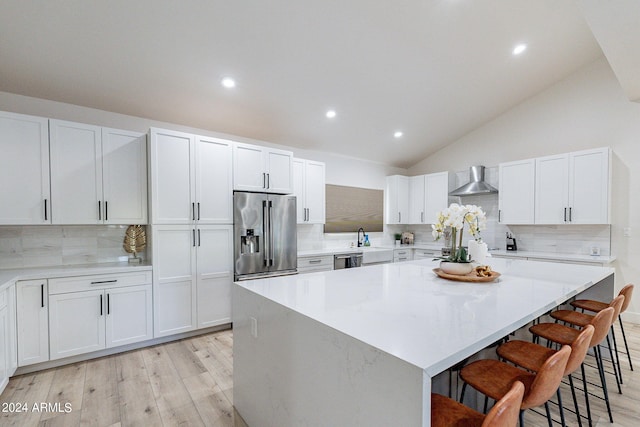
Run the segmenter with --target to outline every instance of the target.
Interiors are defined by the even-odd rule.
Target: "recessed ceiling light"
[[[326,113],[326,117],[329,118],[335,118],[336,116],[336,111],[334,110],[328,110]]]
[[[396,138],[401,138],[403,136],[403,132],[401,131],[396,131],[393,136]]]
[[[525,44],[519,44],[515,46],[512,53],[514,54],[512,55],[518,55],[522,53],[527,49],[527,45]]]
[[[222,79],[221,84],[226,88],[233,88],[237,85],[236,84],[235,80],[229,77],[226,77]]]

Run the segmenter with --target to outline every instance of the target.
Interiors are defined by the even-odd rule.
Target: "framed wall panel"
[[[383,232],[383,224],[384,194],[383,190],[379,190],[326,184],[326,216],[325,233],[356,232],[360,227],[364,228],[365,232]]]

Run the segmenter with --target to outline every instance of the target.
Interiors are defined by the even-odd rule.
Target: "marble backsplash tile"
[[[40,267],[114,262],[125,261],[130,255],[125,252],[122,246],[127,225],[65,226],[48,225],[50,226],[0,226],[0,269],[28,267]],[[141,252],[140,256],[145,259],[145,253]]]

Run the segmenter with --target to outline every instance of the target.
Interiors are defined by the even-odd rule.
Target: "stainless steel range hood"
[[[454,196],[463,196],[483,194],[498,193],[497,189],[488,184],[484,180],[485,170],[485,166],[472,166],[470,169],[470,182],[450,192],[449,195]]]

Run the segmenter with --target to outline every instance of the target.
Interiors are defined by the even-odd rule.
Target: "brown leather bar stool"
[[[630,352],[621,316],[621,313],[625,312],[630,304],[633,292],[634,286],[633,284],[628,284],[622,288],[618,295],[623,295],[625,298],[618,319],[623,337],[626,353],[631,371],[633,371],[633,367]],[[584,311],[598,312],[609,306],[609,304],[603,302],[592,300],[576,300],[570,303],[571,305]],[[612,334],[615,348],[617,353],[617,347],[615,331],[612,329]],[[620,376],[622,378],[621,373]],[[618,365],[619,367],[619,360]]]
[[[550,313],[551,317],[558,321],[562,321],[579,327],[583,327],[591,322],[594,317],[595,316],[570,310],[558,310]],[[619,365],[619,359],[614,358],[614,354],[612,348],[608,333],[606,337],[607,342],[607,346],[610,354],[618,391],[622,395],[621,383],[622,383],[621,373]],[[613,299],[609,305],[610,307],[614,308],[614,316],[608,330],[613,330],[613,323],[620,313],[625,299],[624,295],[619,295]]]
[[[533,372],[537,372],[548,358],[556,352],[556,350],[527,341],[514,340],[501,345],[497,350],[497,354],[502,358],[508,361]],[[589,348],[595,329],[592,325],[587,325],[570,345],[572,350],[564,372],[564,376],[568,376],[569,380],[576,414],[579,426],[581,427],[582,423],[576,396],[572,375],[582,364]],[[562,425],[566,425],[565,421],[560,388],[558,388],[557,393]]]
[[[610,420],[613,424],[613,419],[611,411],[601,358],[600,345],[607,335],[611,324],[613,322],[614,308],[609,307],[595,315],[590,323],[594,328],[594,332],[589,346],[594,349],[597,366],[602,386],[605,401]],[[540,323],[529,328],[529,331],[535,335],[533,336],[545,338],[548,342],[553,342],[563,345],[571,345],[582,331],[577,329],[557,323]],[[592,421],[589,400],[589,394],[584,366],[585,364],[581,363],[581,371],[588,419],[590,427],[592,426]]]
[[[525,387],[525,392],[520,409],[520,426],[523,427],[523,412],[527,409],[544,405],[546,410],[550,427],[552,426],[552,421],[548,401],[556,391],[559,386],[563,376],[565,368],[571,352],[571,347],[566,345],[547,359],[536,374],[497,360],[481,360],[473,362],[463,368],[460,373],[461,377],[465,382],[463,386],[461,401],[463,400],[467,384],[472,386],[476,390],[497,401],[501,399],[510,389],[514,381],[521,381]]]
[[[515,381],[510,390],[493,407],[486,416],[450,398],[437,394],[431,393],[431,427],[451,427],[455,426],[474,427],[511,427],[516,426],[525,389],[524,385],[519,381]]]

